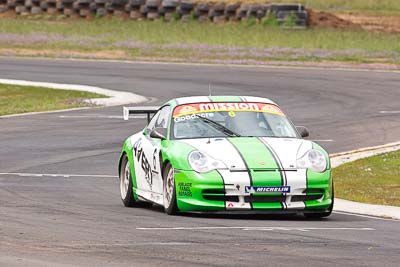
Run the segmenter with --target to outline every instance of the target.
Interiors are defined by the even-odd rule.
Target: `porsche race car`
[[[128,119],[131,114],[148,114],[148,124],[143,130],[127,138],[123,146],[119,162],[120,195],[124,205],[130,207],[146,202],[163,206],[167,214],[171,215],[180,212],[275,213],[300,213],[308,217],[325,217],[330,215],[333,208],[334,190],[328,153],[318,144],[304,138],[309,135],[306,127],[295,127],[279,106],[269,99],[257,97],[221,96],[199,96],[172,99],[160,107],[142,107],[124,108],[124,118]]]

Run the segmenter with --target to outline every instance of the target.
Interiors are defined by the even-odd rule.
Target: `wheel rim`
[[[124,169],[124,173],[121,175],[120,180],[120,190],[122,199],[125,199],[127,195],[129,187],[130,172],[129,161],[127,161],[127,162]]]
[[[164,200],[165,208],[168,208],[170,205],[172,201],[174,188],[174,179],[173,172],[174,174],[173,168],[171,168],[168,173],[165,181],[164,192]]]

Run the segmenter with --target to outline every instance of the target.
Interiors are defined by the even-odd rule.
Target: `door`
[[[133,150],[135,157],[135,171],[137,183],[137,194],[148,200],[152,201],[161,205],[163,204],[163,200],[162,196],[163,190],[163,183],[161,170],[160,157],[161,140],[156,138],[151,138],[150,134],[153,129],[160,127],[165,128],[168,126],[170,114],[170,106],[164,106],[155,114],[148,125],[143,131],[142,135],[133,145]]]

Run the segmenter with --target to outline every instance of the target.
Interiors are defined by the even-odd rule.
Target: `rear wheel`
[[[177,214],[178,211],[176,197],[176,190],[174,176],[174,170],[171,164],[169,163],[168,162],[163,173],[163,195],[165,212],[169,215],[173,215]]]
[[[132,207],[136,205],[136,200],[134,199],[133,192],[133,187],[130,167],[129,160],[125,154],[122,159],[120,173],[119,172],[120,186],[120,191],[121,199],[123,203],[126,207]]]
[[[332,184],[332,200],[331,204],[326,212],[316,213],[307,213],[303,215],[307,218],[317,219],[318,218],[322,218],[330,216],[333,210],[334,202],[334,188]]]

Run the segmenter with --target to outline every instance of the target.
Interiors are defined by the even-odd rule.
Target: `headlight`
[[[315,171],[318,172],[323,172],[325,171],[327,166],[327,162],[324,154],[318,150],[312,149],[305,153],[301,158],[297,159],[297,167],[300,168],[310,168]]]
[[[227,168],[225,164],[221,161],[217,160],[206,154],[202,152],[198,151],[194,151],[190,153],[188,157],[188,161],[193,170],[197,172],[202,173],[208,172],[215,169],[225,169]]]

